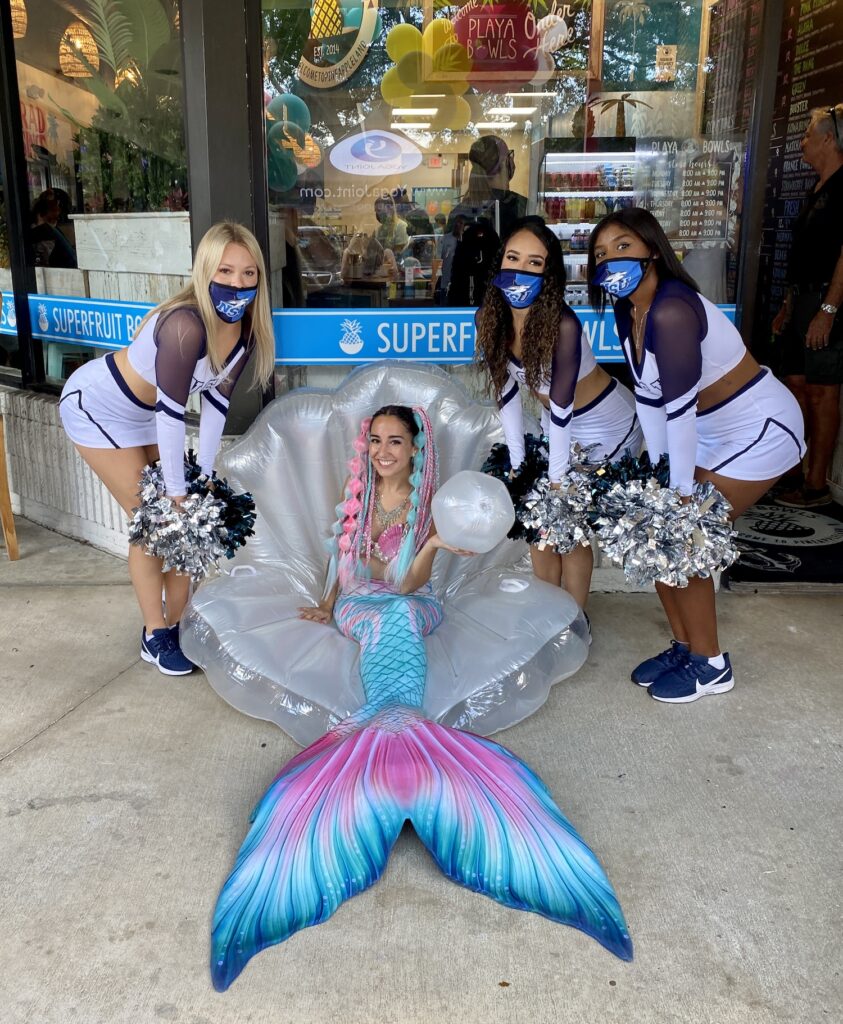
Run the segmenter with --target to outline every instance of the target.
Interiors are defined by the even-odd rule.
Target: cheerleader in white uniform
[[[589,448],[589,461],[618,459],[627,451],[637,455],[643,440],[631,394],[598,366],[576,315],[564,300],[565,272],[560,242],[539,217],[528,217],[517,221],[501,247],[491,284],[476,317],[478,362],[486,369],[499,406],[512,469],[516,473],[525,458],[525,446],[520,387],[524,384],[542,404],[542,427],[549,440],[549,480],[558,486],[568,468],[571,441]],[[566,589],[583,608],[588,596],[593,566],[592,548],[579,546],[565,556],[533,545],[530,550],[534,573],[541,579]]]
[[[84,364],[66,381],[59,405],[64,429],[84,459],[128,514],[138,503],[138,487],[143,468],[160,458],[167,495],[178,505],[184,501],[187,490],[184,473],[185,407],[190,393],[201,392],[201,405],[198,462],[207,475],[212,471],[234,385],[254,352],[255,382],[262,387],[271,378],[274,362],[274,341],[263,257],[254,235],[238,224],[220,223],[209,229],[197,248],[191,281],[182,291],[147,314],[128,348]],[[144,619],[140,655],[168,675],[188,674],[194,668],[179,649],[178,623],[188,595],[189,577],[162,571],[162,563],[134,545],[129,548],[129,572]],[[166,621],[162,603],[162,592],[166,603]]]
[[[634,207],[608,215],[595,228],[590,239],[588,269],[591,303],[602,312],[608,295],[613,297],[618,332],[635,384],[635,399],[651,461],[666,453],[670,463],[670,485],[690,496],[695,482],[711,481],[731,503],[733,520],[757,501],[783,473],[800,463],[805,451],[803,421],[796,399],[747,350],[736,328],[716,306],[700,295],[694,282],[682,269],[660,225],[649,212]],[[733,688],[734,680],[728,654],[719,649],[713,579],[692,577],[686,589],[655,584],[674,636],[671,648],[637,666],[631,677],[659,701],[683,703]]]

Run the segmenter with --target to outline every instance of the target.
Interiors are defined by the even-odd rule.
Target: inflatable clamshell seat
[[[226,567],[230,573],[206,581],[194,594],[182,619],[181,644],[187,656],[203,669],[216,692],[241,712],[276,723],[299,743],[307,745],[365,702],[358,672],[358,646],[335,628],[299,619],[297,609],[320,599],[327,563],[325,540],[329,538],[361,419],[385,404],[423,405],[430,417],[440,458],[440,482],[462,469],[479,469],[493,443],[502,440],[498,414],[493,404],[472,400],[454,377],[435,367],[391,362],[356,369],[336,390],[299,389],[277,399],[264,409],[246,434],[219,456],[216,470],[238,489],[252,492],[258,512],[255,535]],[[587,659],[587,631],[582,613],[568,593],[532,577],[524,543],[507,541],[486,555],[464,558],[444,552],[437,555],[432,584],[444,607],[444,622],[427,638],[428,674],[424,711],[431,719],[487,735],[516,723],[542,706],[553,684],[575,673]]]

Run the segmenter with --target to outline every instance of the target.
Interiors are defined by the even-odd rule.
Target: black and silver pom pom
[[[639,586],[658,581],[675,587],[686,587],[690,577],[706,577],[729,566],[738,556],[730,517],[731,506],[710,482],[696,485],[689,501],[684,502],[677,490],[662,486],[654,476],[644,480],[632,478],[626,483],[617,482],[599,497],[599,505],[594,514],[595,529],[601,549],[613,560],[620,564],[628,581]]]
[[[542,551],[549,547],[559,554],[568,554],[578,545],[589,546],[594,534],[589,522],[589,513],[592,503],[591,474],[572,467],[557,487],[552,487],[548,478],[543,478],[525,498],[517,514],[527,531],[533,538],[532,543]]]
[[[250,494],[235,494],[224,478],[202,476],[191,451],[186,463],[186,478],[188,482],[188,496],[177,506],[166,494],[160,463],[143,468],[139,491],[140,505],[135,510],[129,526],[129,542],[139,546],[150,554],[162,559],[164,571],[174,570],[198,582],[209,574],[223,558],[230,558],[254,531],[255,513],[254,503]]]
[[[548,470],[548,444],[547,439],[528,434],[525,437],[525,456],[517,472],[512,475],[508,446],[504,443],[495,444],[482,467],[481,471],[501,480],[505,484],[512,500],[516,513],[516,519],[507,536],[513,540],[525,540],[529,543],[534,543],[534,536],[519,518],[519,510],[523,510],[523,502],[526,497],[535,487],[540,479],[546,475]]]

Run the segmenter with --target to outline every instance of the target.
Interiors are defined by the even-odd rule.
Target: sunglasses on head
[[[838,140],[840,139],[836,109],[834,106],[827,108],[826,113],[829,114],[832,120],[835,139]]]

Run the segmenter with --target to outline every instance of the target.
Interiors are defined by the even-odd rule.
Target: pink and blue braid
[[[431,524],[431,502],[438,483],[438,458],[432,435],[432,428],[426,412],[420,407],[414,407],[413,411],[418,431],[413,440],[416,449],[410,481],[412,488],[410,496],[410,509],[407,516],[408,531],[395,559],[389,566],[386,575],[390,582],[400,585],[410,568],[416,555],[427,539]]]

